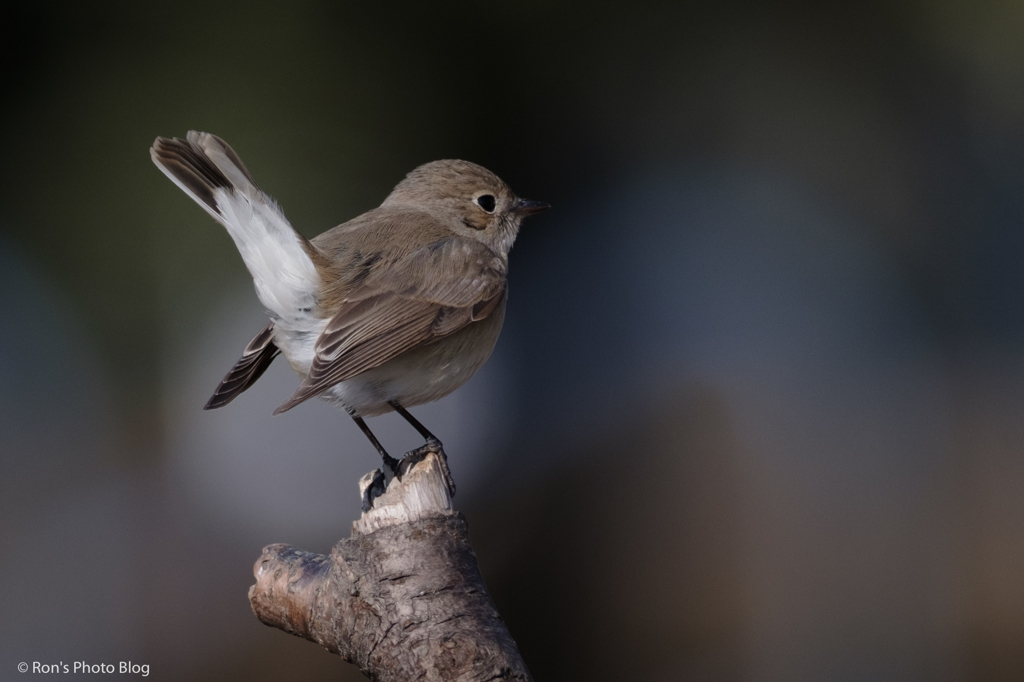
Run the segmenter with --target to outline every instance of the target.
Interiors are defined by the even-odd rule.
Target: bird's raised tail
[[[310,316],[321,281],[315,261],[321,258],[315,247],[292,227],[274,201],[260,189],[238,156],[224,141],[212,134],[190,131],[185,139],[157,137],[150,154],[154,162],[167,176],[228,230],[253,278],[259,298],[283,328],[301,330],[315,322]]]

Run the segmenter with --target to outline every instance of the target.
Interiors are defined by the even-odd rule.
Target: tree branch
[[[441,455],[429,453],[400,476],[385,486],[379,470],[361,480],[365,512],[353,525],[352,536],[336,544],[329,557],[302,551],[284,544],[268,545],[254,567],[256,583],[248,592],[253,611],[262,622],[316,642],[360,668],[372,680],[379,682],[404,682],[408,680],[532,680],[516,646],[490,598],[471,547],[465,517],[453,511],[443,475]]]

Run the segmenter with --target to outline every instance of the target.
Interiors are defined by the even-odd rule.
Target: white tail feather
[[[153,159],[164,173],[228,230],[253,278],[257,294],[263,304],[274,316],[276,325],[283,329],[298,331],[310,331],[323,322],[310,313],[316,306],[315,295],[321,285],[319,274],[304,245],[302,237],[292,227],[274,200],[253,184],[245,170],[238,167],[224,151],[219,140],[206,133],[190,131],[186,139],[205,156],[225,176],[233,187],[212,187],[215,208],[208,205],[162,164],[154,151]]]

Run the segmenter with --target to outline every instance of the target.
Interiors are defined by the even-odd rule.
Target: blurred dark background
[[[246,603],[252,563],[271,541],[326,553],[359,513],[355,480],[378,460],[350,420],[322,403],[270,418],[297,381],[282,361],[228,409],[205,413],[200,407],[264,318],[246,271],[227,234],[151,164],[151,140],[199,128],[226,138],[303,234],[314,235],[375,205],[415,165],[438,158],[467,158],[494,170],[522,196],[552,202],[554,209],[526,223],[511,257],[511,298],[503,336],[486,370],[450,398],[413,411],[445,440],[485,577],[537,680],[1021,680],[1024,670],[1024,4],[1002,0],[817,3],[790,2],[349,4],[297,0],[292,2],[8,3],[0,12],[3,81],[0,136],[0,678],[13,680],[20,660],[148,663],[156,680],[351,680],[360,673],[316,646],[258,624]],[[371,423],[394,452],[418,445],[416,434],[384,416]]]

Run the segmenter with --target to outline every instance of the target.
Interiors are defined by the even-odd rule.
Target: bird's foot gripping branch
[[[367,485],[383,486],[382,480],[371,474],[363,479],[364,514],[353,525],[352,536],[339,542],[327,557],[280,544],[267,546],[255,566],[256,583],[248,592],[253,611],[262,622],[316,642],[360,668],[372,680],[383,682],[413,680],[531,680],[514,642],[488,594],[470,543],[465,517],[452,510],[442,454],[429,452],[401,476],[390,481],[380,494],[367,494]]]

